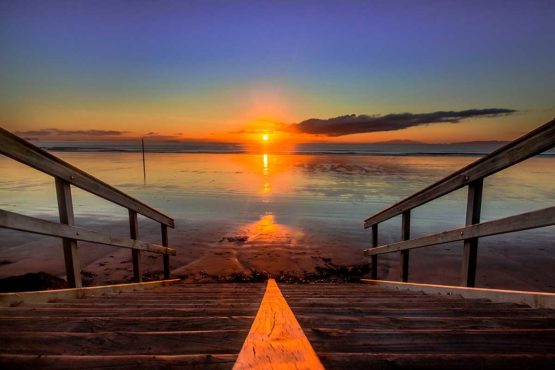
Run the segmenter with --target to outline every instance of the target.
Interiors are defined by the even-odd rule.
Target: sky
[[[302,1],[115,1],[14,1],[0,0],[0,126],[32,139],[109,140],[147,136],[164,140],[256,141],[266,133],[271,140],[296,141],[367,142],[402,140],[437,142],[513,139],[555,117],[555,2],[550,0],[432,1]]]

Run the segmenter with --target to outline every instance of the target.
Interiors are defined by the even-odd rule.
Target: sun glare
[[[268,137],[269,138],[267,134],[263,134],[265,135],[262,135],[262,140],[264,141],[268,141]]]

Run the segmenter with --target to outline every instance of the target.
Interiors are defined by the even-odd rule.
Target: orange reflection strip
[[[307,369],[316,370],[324,368],[283,296],[274,279],[269,279],[261,305],[233,369]]]

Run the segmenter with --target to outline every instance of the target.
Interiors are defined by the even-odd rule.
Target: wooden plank
[[[79,288],[75,288],[56,290],[10,293],[0,293],[0,307],[8,307],[16,305],[36,303],[45,303],[52,300],[65,299],[70,299],[101,296],[106,294],[136,291],[171,285],[179,282],[181,279],[166,280],[128,284],[120,284],[114,285]],[[11,316],[16,316],[12,314]]]
[[[464,239],[462,273],[461,285],[471,287],[475,286],[475,280],[477,261],[478,238]],[[471,225],[480,223],[483,186],[483,179],[479,179],[469,184],[467,200],[466,221],[466,225]]]
[[[389,281],[362,279],[361,281],[368,284],[379,287],[384,287],[389,289],[401,291],[422,292],[427,294],[448,295],[458,295],[467,299],[488,299],[494,302],[507,302],[527,305],[534,308],[546,308],[555,309],[555,293],[535,292],[508,290],[493,289],[438,285],[432,284],[405,283]]]
[[[82,286],[81,271],[78,254],[77,240],[70,238],[62,238],[66,275],[68,285],[73,288],[79,288]],[[71,191],[70,184],[67,182],[59,178],[55,178],[55,183],[56,189],[60,223],[70,226],[74,226],[74,216]]]
[[[95,332],[118,331],[127,331],[131,328],[135,328],[140,327],[142,331],[199,330],[236,329],[248,329],[254,320],[254,315],[249,316],[239,316],[235,317],[221,316],[201,316],[186,318],[166,317],[162,316],[158,317],[112,317],[108,318],[96,317],[81,317],[77,318],[69,317],[35,317],[31,320],[28,318],[20,317],[0,318],[0,331],[7,331],[17,329],[18,331],[67,332]],[[530,321],[533,325],[537,321]]]
[[[261,305],[254,322],[241,350],[233,369],[270,369],[274,368],[285,369],[324,369],[321,363],[287,303],[283,297],[274,279],[269,279]]]
[[[154,253],[176,255],[176,250],[155,244],[131,239],[118,237],[78,227],[52,222],[3,210],[0,210],[0,228],[5,228],[27,232],[51,236],[78,240],[124,248],[136,249]]]
[[[555,355],[550,353],[540,354],[521,353],[469,354],[455,354],[433,353],[426,354],[404,353],[353,353],[323,352],[319,354],[326,367],[333,369],[366,370],[371,369],[404,370],[431,370],[435,369],[442,370],[455,370],[484,369],[493,370],[518,369],[552,370],[555,359]]]
[[[543,209],[478,224],[430,235],[415,239],[385,245],[375,248],[365,250],[364,253],[367,256],[401,251],[463,240],[531,229],[548,226],[555,225],[555,206]]]
[[[379,212],[368,218],[364,222],[364,227],[367,228],[401,214],[401,213],[426,203],[458,189],[476,180],[493,174],[526,159],[550,149],[555,145],[555,119],[485,156],[439,181]]]
[[[377,279],[378,260],[378,256],[374,254],[371,258],[372,267],[371,274],[372,279]],[[378,225],[376,224],[372,226],[372,246],[373,248],[378,247]]]
[[[174,220],[166,215],[102,181],[62,160],[50,153],[44,150],[39,148],[4,129],[0,127],[0,153],[45,173],[68,182],[80,188],[112,202],[133,210],[158,222],[174,227]]]
[[[132,249],[132,259],[134,282],[142,282],[142,276],[140,262],[141,257],[140,250]],[[134,240],[138,239],[138,222],[137,213],[132,210],[128,210],[129,212],[130,237],[130,238]]]
[[[408,282],[409,262],[409,250],[401,250],[401,278],[403,282]],[[402,213],[402,240],[410,240],[410,226],[411,212],[412,211],[408,210]]]
[[[170,279],[170,266],[169,255],[165,254],[163,256],[163,263],[164,279]],[[163,224],[161,224],[162,245],[166,247],[168,246],[168,232],[167,225]]]
[[[247,333],[247,329],[236,329],[234,330],[214,330],[155,332],[127,331],[121,332],[83,333],[39,332],[21,332],[11,331],[3,332],[2,352],[10,354],[61,355],[97,355],[150,354],[157,355],[178,353],[183,354],[216,353],[224,354],[237,353],[241,347],[244,338]]]
[[[26,355],[0,354],[0,368],[9,369],[58,369],[62,370],[73,369],[116,369],[120,370],[143,369],[192,369],[215,370],[227,370],[232,366],[236,359],[236,354],[226,354],[204,353],[203,354],[179,355],[146,355],[142,354],[122,355],[102,355],[98,356],[68,355]]]

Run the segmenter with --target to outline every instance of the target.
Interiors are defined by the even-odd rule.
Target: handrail
[[[364,221],[364,229],[380,223],[440,197],[463,187],[478,179],[486,177],[529,158],[552,148],[555,144],[555,119],[483,157],[433,184],[373,215]]]
[[[549,207],[547,208],[477,224],[471,225],[465,227],[428,235],[419,238],[401,241],[396,243],[382,245],[378,247],[364,250],[365,256],[370,256],[395,252],[406,250],[413,249],[469,239],[489,236],[555,225],[555,207]]]
[[[464,240],[464,248],[462,274],[462,285],[474,286],[475,281],[478,239],[482,237],[547,226],[555,225],[555,207],[551,207],[492,221],[480,223],[483,182],[484,178],[552,148],[555,146],[555,119],[453,173],[441,180],[373,215],[364,221],[364,228],[372,227],[372,248],[364,251],[364,255],[372,257],[371,279],[377,279],[378,255],[397,251],[401,252],[401,278],[403,282],[408,282],[409,250],[450,242]],[[459,189],[468,185],[468,191],[466,215],[466,227],[434,234],[415,239],[410,239],[410,222],[412,209]],[[402,215],[401,235],[403,240],[394,244],[378,245],[378,224],[399,215]]]
[[[57,178],[62,179],[73,185],[126,208],[134,211],[160,223],[164,224],[170,227],[174,228],[174,220],[168,216],[149,206],[72,165],[0,127],[0,153],[20,162]]]
[[[146,251],[152,253],[176,255],[175,249],[134,239],[117,237],[107,234],[82,228],[44,220],[0,209],[0,227],[15,230],[56,237],[65,238],[69,238],[80,241],[90,242],[112,246]]]
[[[60,223],[43,220],[0,209],[0,228],[5,228],[62,238],[67,279],[69,287],[82,287],[81,272],[77,248],[77,241],[84,241],[124,248],[132,249],[132,256],[134,280],[138,282],[142,282],[142,276],[140,264],[141,251],[163,254],[164,279],[170,279],[170,269],[169,256],[177,254],[175,250],[168,247],[168,238],[167,227],[174,227],[174,220],[153,208],[62,160],[50,153],[37,147],[21,138],[0,127],[0,153],[31,167],[54,177],[57,195]],[[129,216],[130,238],[124,238],[85,229],[74,226],[74,217],[71,190],[71,184],[82,189],[128,209]],[[138,214],[141,214],[161,224],[162,246],[138,240]]]

